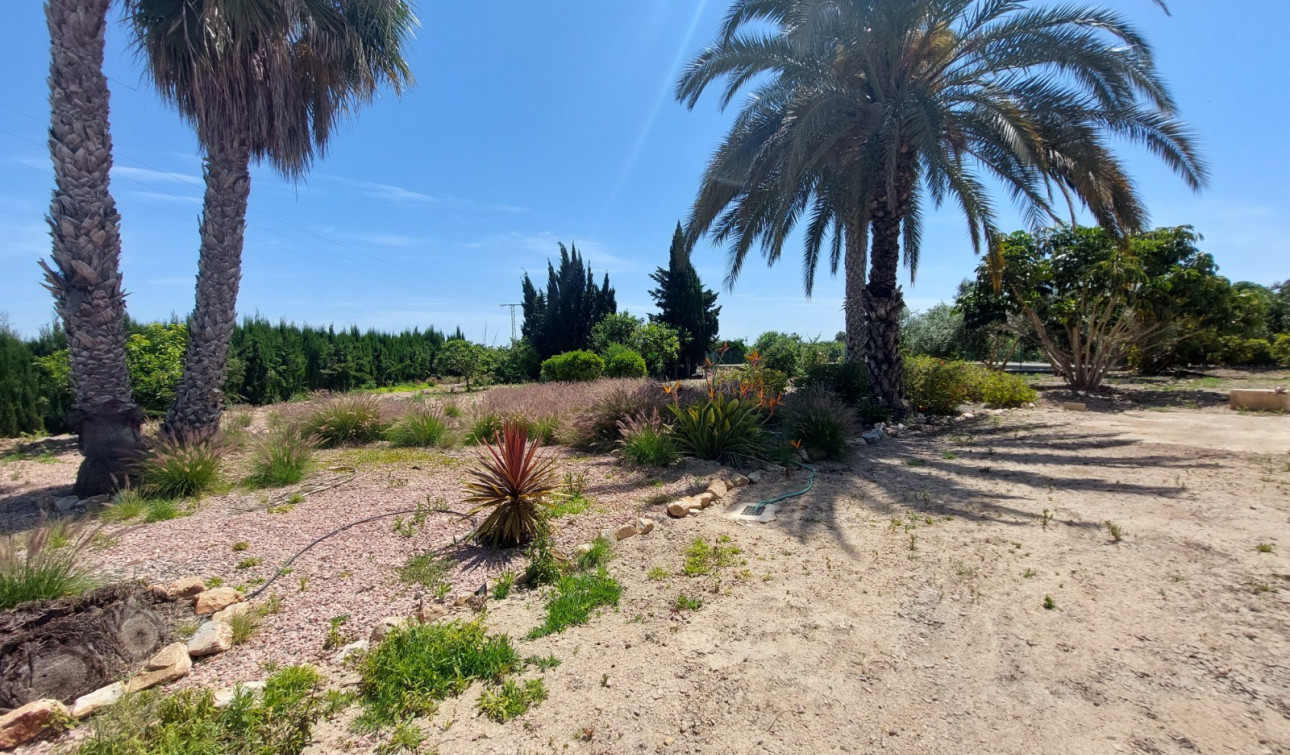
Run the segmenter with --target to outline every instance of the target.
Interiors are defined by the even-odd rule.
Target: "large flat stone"
[[[176,643],[162,650],[149,664],[150,666],[163,656],[176,658],[175,662],[169,666],[144,672],[129,680],[126,685],[126,692],[130,694],[155,686],[168,683],[184,677],[191,671],[192,661],[184,643]]]
[[[1229,400],[1231,409],[1243,409],[1257,411],[1270,411],[1275,412],[1290,411],[1290,392],[1278,392],[1274,389],[1235,389],[1230,391]]]
[[[40,699],[22,706],[0,717],[0,749],[13,749],[31,740],[40,734],[45,728],[59,719],[70,716],[70,712],[61,701],[53,699]]]
[[[74,718],[81,719],[93,714],[102,708],[114,703],[125,694],[126,686],[123,682],[115,682],[78,698],[74,703],[71,709],[71,714]]]
[[[190,639],[187,644],[187,651],[190,657],[198,657],[222,653],[230,649],[233,645],[233,630],[230,624],[220,621],[211,620],[203,623]]]
[[[245,600],[244,596],[238,591],[228,587],[220,587],[202,592],[196,596],[195,605],[195,613],[200,616],[212,614],[240,602]]]

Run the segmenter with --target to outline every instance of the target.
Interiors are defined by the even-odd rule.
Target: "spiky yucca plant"
[[[465,484],[471,494],[466,500],[477,505],[472,513],[491,509],[491,514],[476,528],[475,539],[482,544],[498,547],[512,547],[531,540],[537,532],[546,503],[545,499],[557,486],[554,457],[540,453],[541,441],[535,437],[530,443],[527,425],[523,422],[507,421],[495,436],[496,446],[486,442],[480,456],[481,468],[468,470],[474,480]]]

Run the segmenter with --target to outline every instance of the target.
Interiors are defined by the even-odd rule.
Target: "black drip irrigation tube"
[[[348,523],[315,539],[281,565],[268,581],[246,596],[247,600],[254,599],[271,585],[301,556],[320,543],[355,526],[380,519],[398,515],[415,514],[426,509],[420,507],[413,509],[388,512],[368,517]],[[430,512],[453,515],[469,521],[473,526],[477,526],[473,516],[452,510],[441,509]],[[455,538],[451,545],[444,546],[440,550],[455,546],[462,541]],[[467,534],[467,538],[474,532],[473,528],[471,532]]]
[[[391,516],[414,514],[425,509],[415,508],[414,509],[394,511],[375,515],[348,523],[315,539],[281,565],[270,579],[247,596],[247,600],[253,599],[270,587],[297,559],[322,542],[355,526]],[[789,462],[795,466],[807,470],[810,474],[806,487],[800,490],[783,494],[772,498],[759,501],[754,508],[759,513],[767,506],[807,494],[814,487],[817,471],[812,465],[796,462]],[[432,513],[450,514],[469,521],[473,526],[477,526],[474,516],[451,510],[437,510]],[[457,545],[462,541],[454,538],[453,543],[443,549]],[[471,533],[467,533],[466,540],[473,532],[473,528]]]

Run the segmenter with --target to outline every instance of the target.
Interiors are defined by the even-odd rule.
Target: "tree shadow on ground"
[[[1180,468],[1190,471],[1198,468],[1195,460],[1158,455],[1124,457],[1080,452],[1132,447],[1140,443],[1110,434],[1066,430],[1040,437],[1016,437],[1017,427],[999,428],[958,425],[859,449],[848,461],[820,463],[815,488],[801,497],[784,501],[772,525],[803,541],[823,534],[833,538],[844,552],[856,556],[855,546],[846,538],[844,524],[879,517],[948,517],[1011,527],[1038,524],[1044,516],[1040,498],[1052,490],[1114,493],[1119,496],[1178,497],[1186,492],[1182,487],[1121,481],[1110,482],[1102,477],[1046,474],[1039,469],[1077,464],[1123,472],[1138,469]],[[799,473],[796,485],[778,484],[765,490],[752,488],[763,499],[801,487],[806,478]],[[967,430],[975,433],[972,448],[945,442],[947,435]],[[1086,529],[1098,529],[1098,523],[1074,521],[1070,525]],[[932,456],[953,448],[954,459]]]
[[[57,514],[49,511],[41,503],[72,494],[72,484],[64,484],[26,490],[17,494],[3,495],[3,488],[0,488],[0,536],[9,535],[32,529],[48,519],[60,518]]]

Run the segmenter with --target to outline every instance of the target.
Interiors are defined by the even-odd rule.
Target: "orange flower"
[[[758,366],[763,358],[757,349],[754,349],[750,354],[746,355],[746,360],[754,367]]]
[[[800,450],[803,443],[801,439],[796,439],[791,441],[790,440],[790,445],[795,449]]]

